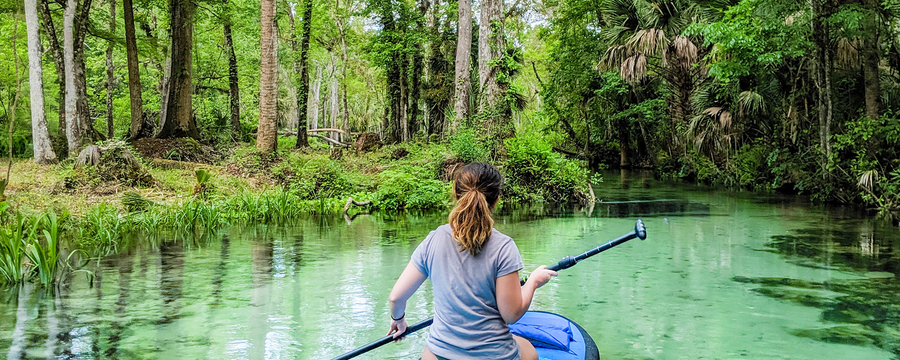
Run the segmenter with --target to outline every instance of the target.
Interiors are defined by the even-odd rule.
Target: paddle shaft
[[[637,237],[642,240],[646,238],[646,230],[642,221],[643,220],[637,220],[634,230],[618,238],[612,240],[602,245],[598,246],[579,255],[575,256],[567,256],[554,265],[547,267],[548,270],[556,271],[572,267],[580,261],[600,253]]]
[[[577,262],[600,253],[636,237],[642,239],[646,239],[646,231],[642,220],[637,220],[634,230],[618,238],[590,250],[577,256],[568,256],[546,269],[556,271],[574,266]],[[333,359],[334,360],[343,360],[350,359],[391,342],[395,340],[392,335],[388,335],[368,344],[351,351]],[[431,325],[433,322],[433,317],[408,327],[403,336],[411,334]]]
[[[334,360],[341,360],[350,359],[369,351],[391,342],[395,340],[391,334],[387,336],[383,337],[378,340],[358,348],[333,359]],[[410,334],[429,326],[433,323],[433,317],[408,327],[403,336]]]

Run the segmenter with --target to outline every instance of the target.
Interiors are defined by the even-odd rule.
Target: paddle
[[[646,230],[643,223],[640,219],[636,222],[634,230],[624,235],[576,256],[567,256],[547,269],[555,271],[566,269],[573,266],[582,260],[593,256],[634,238],[646,239]],[[335,358],[332,360],[343,360],[350,359],[391,342],[395,340],[392,335],[388,335],[368,344],[349,352]],[[433,322],[433,317],[408,327],[403,336],[413,333],[431,325]]]

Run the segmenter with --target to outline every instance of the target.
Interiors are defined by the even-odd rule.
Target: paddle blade
[[[646,229],[642,220],[638,219],[635,226],[635,230],[634,230],[637,237],[642,240],[645,240],[647,236]]]

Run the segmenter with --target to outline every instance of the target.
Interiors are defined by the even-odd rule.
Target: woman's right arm
[[[498,308],[504,321],[508,324],[512,324],[521,318],[527,311],[532,301],[535,290],[548,282],[553,276],[557,276],[557,271],[547,270],[544,264],[532,272],[525,284],[521,285],[517,271],[500,277],[495,280],[497,300]]]
[[[402,335],[406,330],[407,325],[405,317],[406,302],[427,278],[411,261],[400,276],[394,286],[389,297],[389,305],[392,321],[388,335],[393,334],[395,339]]]

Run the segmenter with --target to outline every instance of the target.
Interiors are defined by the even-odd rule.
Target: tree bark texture
[[[37,8],[37,0],[24,0],[24,6],[27,34],[29,65],[29,79],[34,161],[39,164],[47,164],[54,163],[58,160],[50,142],[44,107],[43,85],[41,55],[41,44],[39,30],[39,24]]]
[[[115,87],[114,67],[113,58],[114,43],[111,39],[108,43],[106,54],[107,77],[106,86],[106,108],[107,130],[107,138],[111,140],[114,136],[113,95]],[[111,34],[115,34],[116,24],[116,0],[109,0],[110,10],[110,14],[109,29]]]
[[[50,14],[50,5],[48,1],[44,0],[38,4],[38,8],[44,28],[44,30],[47,34],[47,41],[50,45],[50,51],[53,55],[53,62],[56,66],[56,83],[59,87],[59,108],[57,115],[59,126],[57,130],[57,141],[54,143],[62,143],[66,148],[57,147],[57,154],[61,160],[68,154],[68,138],[66,135],[66,73],[65,56],[59,42],[59,38],[56,33],[56,26],[53,22],[53,18]]]
[[[144,116],[142,96],[142,86],[140,76],[140,71],[137,53],[136,36],[134,24],[134,19],[133,4],[132,0],[123,0],[123,7],[125,31],[126,50],[128,73],[128,80],[130,103],[131,124],[129,131],[129,139],[134,140],[146,137],[151,137],[153,134],[153,124]]]
[[[275,152],[277,145],[277,42],[275,24],[276,0],[261,0],[261,45],[260,64],[261,68],[260,87],[260,110],[257,137],[257,149],[263,152]]]
[[[320,111],[321,86],[323,69],[321,67],[317,67],[316,80],[311,90],[312,92],[312,107],[311,111],[312,116],[312,120],[310,123],[310,129],[316,129],[319,127]]]
[[[344,25],[342,19],[340,19],[335,15],[335,23],[338,29],[342,51],[342,71],[341,86],[342,90],[343,122],[341,128],[350,133],[350,116],[348,102],[347,79],[348,57],[348,53],[344,30]],[[335,3],[336,9],[340,9],[340,1],[339,0]],[[349,142],[349,139],[343,139],[343,134],[341,141]]]
[[[455,74],[454,78],[455,90],[454,102],[455,118],[451,120],[449,128],[449,134],[455,134],[460,125],[463,124],[469,115],[469,99],[471,90],[470,75],[470,68],[472,32],[472,5],[471,0],[460,0],[458,6],[459,7],[458,14],[459,17],[457,35],[458,34],[455,63]]]
[[[67,0],[63,21],[64,43],[65,92],[66,136],[68,140],[68,150],[71,155],[77,155],[80,149],[81,143],[80,128],[79,124],[81,121],[77,108],[77,101],[75,87],[75,77],[74,73],[75,63],[75,18],[77,8],[77,4],[76,0]]]
[[[496,62],[501,61],[504,54],[505,44],[503,21],[503,0],[486,0],[481,2],[479,29],[479,53],[478,60],[480,89],[482,93],[480,104],[480,111],[496,108],[503,99],[503,90],[498,79],[499,67]]]
[[[881,53],[879,47],[880,38],[879,33],[878,13],[881,6],[879,0],[862,0],[862,4],[869,12],[864,18],[861,25],[863,32],[867,36],[861,40],[860,48],[861,64],[863,69],[863,73],[865,93],[866,114],[873,119],[878,119],[881,114],[881,92],[880,71],[879,67],[881,59]]]
[[[238,72],[238,67],[233,42],[231,27],[230,23],[226,23],[223,30],[225,46],[229,64],[229,91],[230,111],[231,135],[233,140],[237,142],[241,140],[242,129],[240,119],[240,98]]]
[[[296,148],[309,147],[307,134],[305,130],[308,128],[309,96],[310,87],[309,70],[309,50],[311,31],[313,0],[305,0],[303,8],[303,13],[299,51],[299,63],[294,67],[299,67],[300,79],[297,98],[298,103],[297,120],[298,126]]]
[[[828,172],[828,166],[831,156],[831,135],[830,131],[833,114],[832,87],[831,71],[832,55],[829,26],[826,20],[831,14],[830,0],[810,0],[812,15],[813,15],[812,24],[813,41],[816,47],[812,62],[817,90],[817,103],[819,125],[820,145],[824,160],[822,164],[823,174]]]
[[[193,19],[194,5],[191,0],[170,0],[171,47],[167,67],[167,78],[164,86],[160,117],[160,128],[156,138],[170,138],[187,137],[199,139],[199,135],[192,111],[192,56],[193,34]]]

